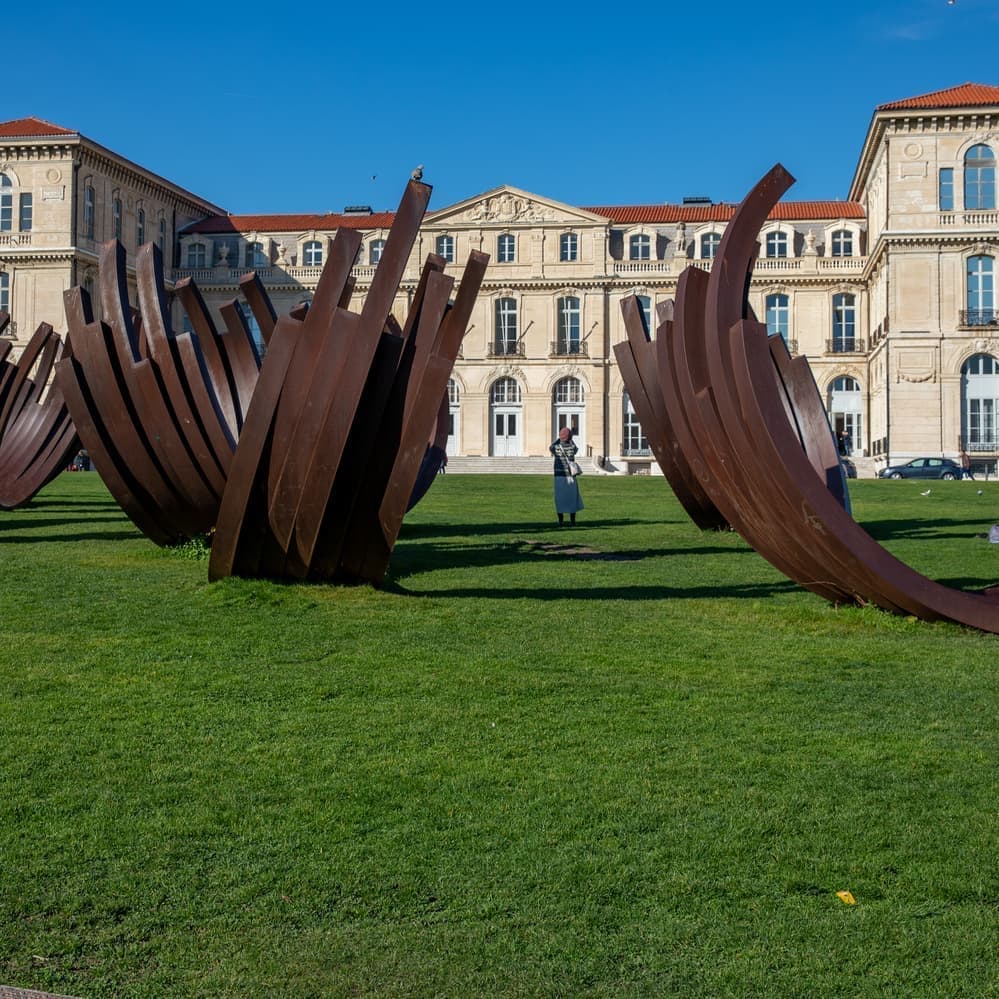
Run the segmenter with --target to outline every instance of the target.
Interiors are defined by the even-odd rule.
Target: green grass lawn
[[[0,513],[4,645],[0,665],[0,983],[91,997],[235,996],[997,996],[997,638],[946,624],[927,624],[866,609],[832,607],[783,578],[733,534],[699,534],[660,479],[585,478],[579,527],[556,527],[547,477],[442,477],[406,522],[382,591],[230,580],[211,585],[197,550],[161,551],[140,537],[92,474],[63,475],[23,511]],[[999,548],[976,536],[999,520],[999,483],[933,483],[863,481],[853,485],[855,515],[881,542],[913,566],[947,583],[976,587],[999,580]]]

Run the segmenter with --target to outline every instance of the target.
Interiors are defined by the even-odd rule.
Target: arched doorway
[[[967,360],[962,368],[961,397],[962,412],[961,432],[964,448],[969,452],[991,452],[999,449],[999,439],[997,433],[996,411],[999,406],[999,360],[989,354],[978,354]]]
[[[553,413],[553,439],[557,434],[562,427],[571,427],[577,445],[581,453],[586,454],[585,435],[585,400],[583,386],[579,379],[570,376],[560,379],[554,386],[552,395]]]
[[[520,387],[513,377],[502,377],[493,383],[490,396],[491,437],[490,444],[490,454],[494,456],[518,456],[522,454],[522,396]]]
[[[833,380],[830,390],[829,399],[830,423],[838,441],[842,433],[850,438],[852,450],[859,452],[862,448],[862,413],[863,405],[860,384],[855,378],[848,376],[840,376]]]

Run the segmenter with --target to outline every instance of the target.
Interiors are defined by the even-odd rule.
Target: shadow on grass
[[[554,518],[550,521],[536,521],[456,524],[452,522],[441,524],[404,524],[400,536],[400,541],[436,537],[483,537],[500,534],[513,534],[525,532],[558,531],[559,527]],[[667,526],[684,522],[681,520],[624,518],[588,520],[580,519],[577,530],[656,525]]]
[[[899,519],[868,520],[858,521],[859,525],[876,540],[881,541],[897,539],[923,539],[929,541],[936,539],[955,538],[975,539],[975,535],[981,533],[985,524],[986,531],[990,521],[988,517],[972,519],[944,519],[922,522]]]
[[[81,528],[78,532],[61,534],[47,534],[43,537],[31,535],[13,535],[3,534],[0,538],[4,544],[31,544],[36,545],[54,543],[78,543],[88,541],[110,541],[139,540],[143,536],[134,528],[124,528],[119,531],[88,531]],[[25,528],[25,524],[19,524],[18,527]]]
[[[796,591],[801,589],[794,583],[789,580],[783,582],[746,584],[702,585],[683,588],[660,586],[635,585],[583,587],[562,585],[553,587],[514,587],[507,589],[484,587],[446,587],[423,590],[409,590],[396,581],[386,581],[383,590],[398,595],[421,598],[461,597],[467,598],[557,600],[635,600],[724,599],[728,598],[761,599]]]

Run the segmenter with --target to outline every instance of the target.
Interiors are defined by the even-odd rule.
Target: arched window
[[[967,271],[966,294],[967,310],[965,314],[965,325],[972,326],[992,325],[996,320],[994,290],[994,260],[991,256],[981,255],[967,258]]]
[[[647,438],[642,429],[627,391],[623,396],[623,435],[622,450],[624,456],[644,456],[650,454],[650,447]]]
[[[831,238],[831,256],[836,257],[848,257],[853,255],[853,234],[848,230],[837,230],[832,233]]]
[[[713,260],[716,255],[721,239],[721,234],[714,232],[701,234],[700,241],[700,259]]]
[[[554,387],[553,397],[556,404],[582,404],[584,400],[584,390],[581,381],[574,377],[567,377],[559,380]]]
[[[435,245],[437,254],[449,263],[453,263],[455,258],[454,236],[444,234],[437,236]]]
[[[786,258],[788,255],[788,238],[786,233],[779,230],[768,232],[765,239],[766,253],[766,258]]]
[[[495,405],[517,405],[521,403],[521,388],[513,377],[502,377],[493,383],[491,391],[491,402]]]
[[[646,261],[651,259],[651,240],[649,235],[645,234],[633,234],[629,240],[629,259],[637,261]]]
[[[578,235],[574,233],[563,233],[560,237],[560,242],[559,259],[563,262],[572,262],[578,260]]]
[[[495,355],[508,355],[517,353],[518,348],[517,315],[517,301],[513,298],[498,298],[495,304],[495,328],[494,351]]]
[[[321,266],[323,262],[323,246],[321,241],[317,240],[310,240],[305,243],[303,247],[303,262],[304,266]]]
[[[0,173],[0,231],[12,231],[13,209],[13,184],[10,178],[4,173]]]
[[[862,417],[863,401],[859,382],[851,376],[839,376],[833,380],[830,387],[828,406],[830,424],[836,436],[842,453],[848,456],[856,449],[863,447],[862,438],[863,428]]]
[[[839,293],[834,295],[832,300],[833,314],[832,342],[831,346],[832,352],[852,352],[858,349],[856,337],[856,314],[855,295],[848,293]]]
[[[999,450],[999,428],[996,415],[999,408],[999,360],[989,354],[978,354],[968,359],[962,367],[961,393],[962,397],[962,441],[965,449],[970,452],[994,451]]]
[[[206,247],[201,243],[192,243],[187,246],[186,263],[186,268],[191,269],[204,268],[206,265]]]
[[[964,160],[965,210],[991,210],[996,208],[995,185],[996,162],[994,153],[988,145],[979,144],[972,147],[967,153]]]
[[[789,335],[789,299],[786,294],[776,293],[767,296],[765,302],[765,313],[768,335],[780,335],[787,343]]]
[[[516,255],[516,240],[514,235],[508,233],[499,235],[497,245],[497,258],[499,263],[511,263],[515,261]]]
[[[560,355],[579,354],[581,349],[580,334],[580,299],[572,295],[557,299],[557,339],[554,353]]]
[[[375,239],[370,243],[369,250],[369,265],[377,265],[380,261],[382,257],[386,243],[386,239]]]

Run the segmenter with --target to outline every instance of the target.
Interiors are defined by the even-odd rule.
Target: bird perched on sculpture
[[[411,175],[411,179],[415,181],[421,181],[423,176],[423,164],[418,165],[416,169],[412,171]]]

